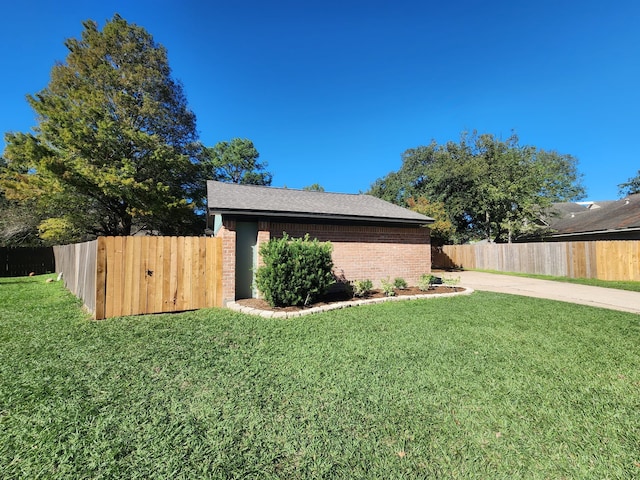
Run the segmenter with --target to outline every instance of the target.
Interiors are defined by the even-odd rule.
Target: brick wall
[[[259,221],[258,224],[258,234],[257,238],[258,246],[269,241],[271,237],[270,226],[270,221]],[[258,267],[263,266],[264,264],[263,260],[261,255],[258,255]]]
[[[222,238],[223,260],[223,305],[231,301],[235,301],[235,279],[236,257],[236,220],[223,219],[223,224],[217,234],[217,236]]]
[[[392,279],[399,277],[405,279],[409,285],[417,285],[420,275],[431,272],[430,232],[428,228],[385,227],[369,226],[329,225],[282,223],[271,223],[269,230],[270,238],[281,238],[284,231],[291,237],[302,237],[308,232],[311,238],[316,238],[321,241],[330,241],[333,246],[334,271],[338,275],[343,275],[349,281],[365,279],[372,280],[375,287],[379,287],[382,279]]]
[[[372,280],[376,288],[380,287],[380,280],[400,277],[406,280],[409,285],[417,285],[419,277],[425,273],[430,273],[431,267],[430,230],[426,228],[385,227],[367,226],[329,225],[269,222],[263,220],[258,222],[258,245],[267,242],[271,238],[281,238],[284,231],[293,238],[302,237],[306,234],[321,241],[330,241],[333,246],[334,271],[339,276],[343,276],[348,281],[368,279]],[[223,224],[217,235],[223,239],[223,304],[235,300],[236,234],[236,220],[223,219]],[[259,256],[259,266],[264,264]]]

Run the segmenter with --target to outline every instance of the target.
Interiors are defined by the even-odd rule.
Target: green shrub
[[[381,281],[381,286],[384,293],[386,297],[395,296],[395,288],[394,283],[390,282],[389,280],[383,279]]]
[[[396,279],[395,277],[393,284],[396,289],[398,289],[402,290],[407,288],[408,286],[407,282],[402,278],[398,277]]]
[[[261,245],[260,250],[264,264],[256,271],[256,286],[270,305],[278,307],[307,305],[326,293],[329,287],[336,281],[332,272],[333,262],[331,257],[332,245],[328,242],[320,242],[316,239],[310,240],[308,233],[304,238],[292,239],[284,232],[282,239],[273,239]]]
[[[431,289],[437,277],[433,275],[427,274],[423,274],[420,278],[418,284],[418,288],[423,291],[427,291],[427,290]]]
[[[367,295],[373,288],[373,284],[371,280],[367,279],[365,280],[356,280],[352,283],[353,291],[353,296],[358,297],[363,297]]]
[[[443,277],[442,282],[447,286],[451,288],[453,288],[460,283],[460,278],[459,276],[457,277]]]

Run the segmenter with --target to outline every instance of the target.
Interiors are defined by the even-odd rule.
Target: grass
[[[336,311],[290,320],[268,320],[217,309],[179,314],[117,318],[98,322],[88,320],[75,300],[59,283],[45,284],[44,277],[0,279],[0,478],[224,478],[382,478],[387,479],[440,478],[631,478],[640,476],[640,315],[515,296],[478,292],[470,296],[380,304]]]
[[[616,289],[640,292],[640,282],[636,281],[612,281],[589,278],[579,278],[561,277],[546,275],[532,274],[513,272],[509,272],[490,270],[474,270],[481,272],[514,276],[562,282]]]

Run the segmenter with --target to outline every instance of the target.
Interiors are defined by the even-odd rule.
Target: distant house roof
[[[638,230],[640,233],[640,194],[636,194],[617,201],[596,202],[589,205],[581,205],[573,203],[554,204],[555,217],[551,217],[548,221],[552,237],[573,236],[599,234],[613,234]]]
[[[215,214],[324,220],[345,221],[357,221],[411,225],[423,225],[433,223],[434,219],[369,195],[333,193],[237,184],[208,181],[207,186],[209,212]]]
[[[572,214],[581,212],[585,212],[589,209],[587,205],[573,202],[564,202],[562,203],[557,203],[553,204],[552,210],[554,217],[552,218],[563,218]]]

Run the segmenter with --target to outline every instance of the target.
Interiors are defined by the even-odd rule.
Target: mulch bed
[[[350,302],[355,302],[368,299],[384,298],[385,296],[382,290],[372,290],[369,294],[363,297],[350,297],[344,292],[336,292],[325,295],[321,300],[303,307],[292,306],[288,307],[271,307],[265,300],[253,298],[251,299],[240,299],[235,302],[240,305],[266,311],[283,312],[294,312],[309,309],[315,307],[330,305],[335,303]],[[459,287],[450,287],[437,285],[428,290],[424,291],[416,287],[409,287],[405,289],[395,289],[395,296],[401,297],[402,296],[425,295],[439,294],[460,292],[465,290],[465,288]]]

